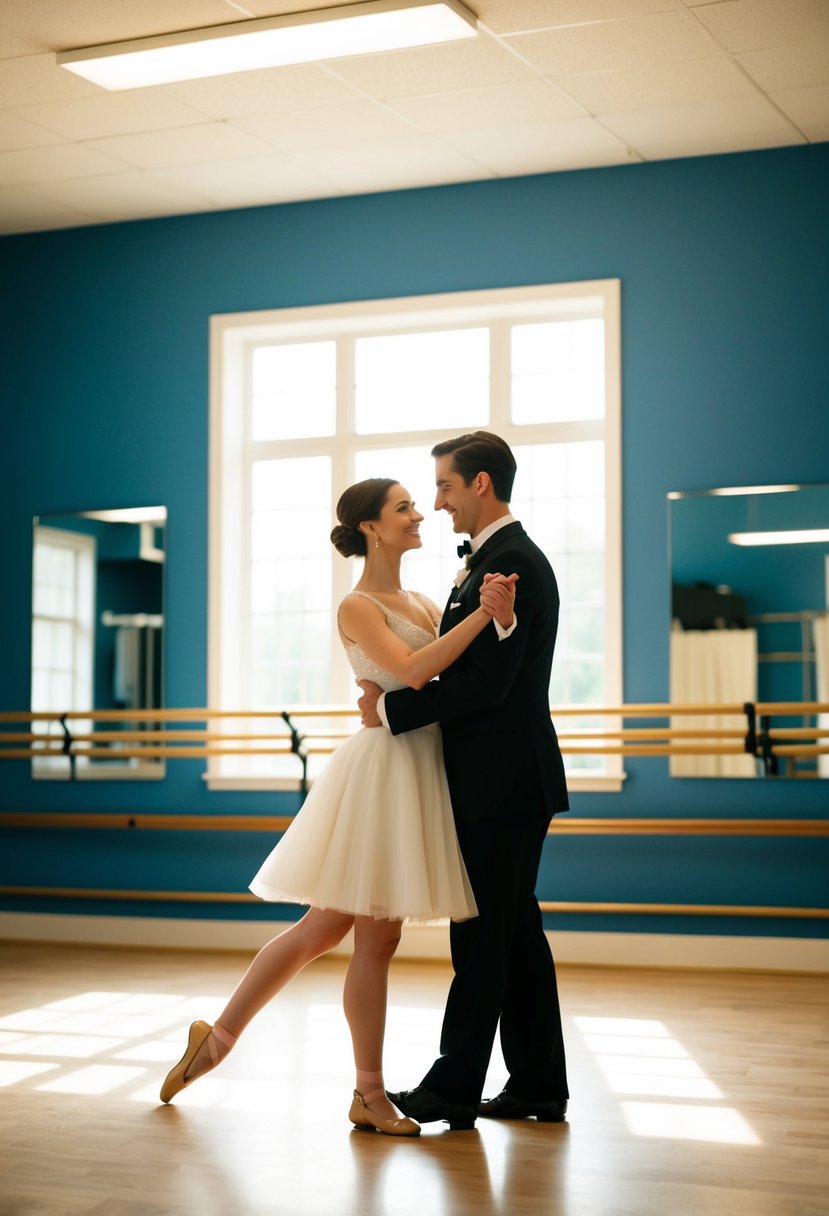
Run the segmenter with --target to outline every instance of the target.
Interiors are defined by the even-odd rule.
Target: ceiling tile
[[[338,188],[310,170],[276,153],[270,155],[231,162],[212,162],[152,171],[152,177],[177,189],[193,191],[217,206],[232,207],[269,204],[328,196],[340,193]]]
[[[9,57],[64,50],[155,35],[173,30],[196,28],[244,19],[238,7],[221,0],[130,0],[128,4],[122,0],[2,0],[0,7],[0,43]]]
[[[767,48],[792,42],[804,42],[829,39],[829,3],[825,0],[725,0],[719,3],[707,3],[693,9],[695,15],[729,51],[738,52]]]
[[[101,220],[113,221],[128,220],[139,214],[145,216],[188,213],[202,210],[205,199],[194,193],[189,194],[152,179],[146,173],[129,172],[42,184],[36,191],[38,195],[49,201],[72,208]]]
[[[335,8],[354,3],[356,0],[239,0],[239,7],[243,8],[255,18],[271,16],[275,17],[327,7]],[[236,0],[225,0],[229,3]]]
[[[0,220],[4,221],[13,218],[51,219],[57,216],[70,215],[86,220],[92,217],[80,217],[73,209],[60,206],[42,197],[36,192],[16,187],[0,188]]]
[[[171,99],[160,98],[143,90],[139,90],[57,103],[50,103],[20,108],[16,111],[20,116],[73,140],[81,141],[115,135],[134,133],[204,123],[206,119],[204,115]]]
[[[68,72],[57,69],[53,53],[14,59],[0,59],[0,108],[17,107],[36,103],[99,95],[103,92],[98,87]]]
[[[11,151],[0,153],[0,185],[22,184],[116,172],[124,166],[118,160],[90,147],[67,143],[48,147]]]
[[[468,159],[459,152],[425,136],[414,135],[410,138],[346,149],[331,149],[297,155],[295,160],[350,193],[376,192],[482,179],[491,176],[485,167]]]
[[[7,112],[0,112],[0,151],[52,145],[65,142],[60,136],[52,132]]]
[[[796,133],[767,100],[759,96],[723,102],[704,102],[658,109],[603,115],[602,122],[635,148],[644,146],[678,144],[693,140],[717,139],[753,133],[766,133],[778,131],[796,138]]]
[[[480,21],[490,29],[499,34],[551,28],[557,26],[579,24],[674,10],[676,6],[674,0],[469,0]]]
[[[749,133],[737,136],[707,137],[703,140],[695,140],[653,145],[643,145],[637,150],[646,161],[654,161],[741,152],[800,144],[806,142],[793,131],[789,134],[782,130],[770,132]]]
[[[772,99],[805,135],[808,139],[818,141],[829,140],[829,85],[817,85],[807,88],[790,90],[772,94]]]
[[[413,122],[422,130],[437,133],[481,129],[512,123],[521,125],[583,115],[582,107],[563,94],[557,87],[547,80],[532,80],[418,97],[389,99],[390,107]]]
[[[593,71],[638,68],[665,62],[710,57],[715,47],[710,38],[687,12],[675,11],[583,25],[571,26],[541,33],[507,38],[507,43],[548,76],[557,77]]]
[[[734,58],[752,77],[764,91],[768,93],[829,83],[829,40],[810,43],[800,43],[738,54]]]
[[[164,86],[152,92],[171,96],[217,119],[226,119],[268,113],[288,113],[296,110],[321,108],[353,102],[361,97],[353,87],[319,64],[289,66],[278,69],[268,69]]]
[[[199,126],[123,136],[90,141],[86,146],[114,156],[134,166],[148,168],[213,160],[233,160],[250,156],[264,155],[271,149],[261,141],[227,123],[204,123]]]
[[[647,67],[610,72],[586,73],[574,76],[557,78],[557,84],[567,93],[581,103],[593,114],[599,114],[651,108],[701,101],[721,100],[743,96],[756,96],[756,90],[739,69],[723,56],[719,58],[697,59],[679,62],[654,64]]]
[[[474,39],[458,43],[432,46],[380,55],[372,55],[328,62],[329,69],[375,98],[382,99],[456,90],[535,78],[539,74],[491,37],[482,35]]]
[[[0,229],[5,234],[24,233],[84,226],[96,222],[94,217],[85,215],[25,192],[0,189]]]
[[[528,125],[521,128],[500,127],[452,135],[452,144],[501,176],[532,174],[593,166],[626,163],[632,158],[623,143],[588,116],[541,124]]]
[[[265,115],[237,119],[233,125],[267,142],[283,152],[298,152],[323,148],[347,147],[411,134],[411,125],[381,105],[370,102],[359,102],[346,106],[300,112],[289,115]]]
[[[829,139],[829,0],[466,0],[481,18],[481,36],[466,42],[247,73],[112,94],[57,67],[53,50],[309,9],[344,0],[0,0],[0,231],[27,231],[190,210],[252,205],[522,173],[537,173],[648,159],[711,154]]]

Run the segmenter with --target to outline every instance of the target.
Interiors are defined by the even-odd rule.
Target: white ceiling
[[[255,72],[117,93],[107,92],[55,66],[56,51],[323,6],[316,0],[0,0],[0,233],[22,232],[526,174],[829,141],[829,0],[467,0],[481,25],[479,37],[460,43]]]

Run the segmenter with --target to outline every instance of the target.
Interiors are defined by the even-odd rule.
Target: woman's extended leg
[[[339,943],[354,923],[354,916],[329,910],[311,908],[297,923],[265,945],[256,956],[212,1028],[203,1023],[194,1023],[184,1057],[168,1076],[161,1091],[163,1101],[167,1101],[184,1086],[210,1070],[226,1056],[243,1030],[258,1011],[307,964],[325,953]]]
[[[355,921],[355,947],[348,969],[344,986],[343,1003],[352,1038],[356,1071],[356,1089],[372,1112],[381,1120],[399,1120],[401,1115],[386,1097],[383,1076],[383,1045],[385,1031],[389,966],[400,939],[402,922],[356,916]]]

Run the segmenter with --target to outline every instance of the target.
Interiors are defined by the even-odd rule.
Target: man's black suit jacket
[[[469,575],[450,597],[439,628],[442,634],[479,606],[479,593],[485,572],[518,573],[516,592],[517,627],[509,638],[500,642],[494,625],[488,626],[443,674],[420,690],[406,689],[385,694],[385,712],[393,735],[439,721],[442,731],[445,762],[455,818],[463,823],[487,819],[525,817],[540,820],[569,808],[563,763],[549,710],[549,683],[558,623],[559,597],[555,577],[549,561],[516,521],[497,530],[473,557]]]

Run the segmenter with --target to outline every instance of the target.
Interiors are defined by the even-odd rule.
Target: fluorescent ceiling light
[[[457,0],[369,0],[359,3],[278,17],[251,20],[59,53],[56,58],[58,65],[108,90],[120,90],[298,63],[401,49],[474,37],[477,33],[477,18]]]
[[[157,524],[165,523],[167,516],[166,506],[151,506],[143,507],[80,512],[81,516],[105,522],[137,524],[146,522]]]
[[[733,544],[745,546],[780,545],[829,542],[829,529],[804,529],[800,530],[732,533],[728,535],[728,541]]]
[[[800,489],[800,485],[788,484],[775,485],[746,486],[738,487],[724,487],[701,491],[669,492],[667,496],[668,500],[678,500],[689,497],[710,496],[734,496],[792,492]]]
[[[723,487],[710,491],[711,495],[722,496],[755,495],[777,493],[791,492],[800,489],[800,485],[762,485],[760,486],[730,487]]]

